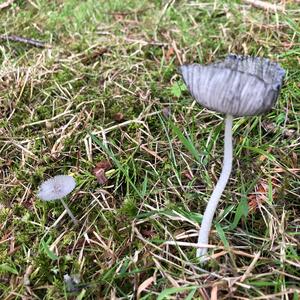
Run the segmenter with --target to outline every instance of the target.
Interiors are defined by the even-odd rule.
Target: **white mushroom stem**
[[[213,192],[209,200],[203,216],[202,222],[199,233],[198,240],[198,244],[208,244],[209,234],[211,228],[212,222],[218,203],[226,185],[228,181],[232,168],[232,134],[232,130],[233,116],[229,115],[226,115],[225,122],[224,155],[222,172]],[[201,247],[197,249],[197,257],[201,257],[207,253],[207,247]]]
[[[64,201],[65,200],[61,199],[60,200],[62,203],[65,209],[71,218],[74,224],[77,225],[78,225],[78,221],[73,214],[67,205]]]

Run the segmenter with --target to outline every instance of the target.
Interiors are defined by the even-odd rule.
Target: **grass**
[[[201,2],[179,1],[52,1],[17,1],[0,11],[0,34],[15,35],[47,42],[52,48],[36,48],[27,44],[0,40],[0,170],[0,299],[299,299],[300,262],[299,149],[300,116],[299,67],[300,40],[299,35],[299,6],[292,1],[286,2],[286,11],[276,13],[252,7],[242,1],[215,1]],[[287,71],[285,83],[275,108],[265,116],[234,119],[234,162],[233,171],[216,213],[214,226],[210,236],[211,258],[204,268],[195,263],[195,242],[203,211],[220,172],[222,160],[223,117],[193,103],[177,71],[177,66],[184,62],[208,63],[225,57],[228,52],[264,56],[278,61]],[[68,204],[81,225],[76,228],[59,203],[44,203],[35,196],[42,180],[58,174],[71,174],[76,178],[77,188],[68,199]],[[92,172],[95,165],[104,160],[110,160],[113,167],[105,173],[108,181],[101,186]],[[81,279],[72,294],[64,280],[65,274]]]

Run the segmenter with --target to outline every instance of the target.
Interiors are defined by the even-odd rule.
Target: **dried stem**
[[[0,40],[3,40],[17,42],[28,44],[35,47],[42,48],[51,48],[51,46],[49,44],[36,40],[19,36],[13,35],[0,35]]]

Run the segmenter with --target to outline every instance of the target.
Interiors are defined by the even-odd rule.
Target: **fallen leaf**
[[[27,209],[31,211],[35,210],[34,209],[34,200],[36,200],[32,197],[30,198],[26,198],[26,199],[22,201],[22,206],[23,206]]]
[[[122,121],[124,118],[124,114],[121,113],[121,112],[117,112],[119,113],[116,113],[113,117],[114,120],[118,122]]]
[[[105,170],[103,169],[99,169],[96,173],[95,171],[95,175],[96,177],[98,182],[103,185],[104,184],[108,181],[107,177],[105,175]]]
[[[257,199],[256,195],[252,194],[250,194],[249,196],[248,194],[248,199],[249,203],[248,201],[249,212],[254,212],[261,203],[260,203],[259,199]]]
[[[154,231],[150,229],[151,230],[143,229],[145,230],[141,230],[142,235],[147,238],[151,237],[156,233]]]
[[[86,65],[91,64],[97,61],[102,56],[109,51],[108,48],[104,47],[102,48],[97,48],[92,51],[92,53],[88,54],[82,58],[81,62]]]
[[[169,61],[172,56],[173,56],[175,52],[173,47],[172,47],[168,48],[168,49],[166,53],[166,61]]]
[[[107,160],[103,160],[103,161],[98,162],[93,170],[93,174],[96,176],[97,180],[100,184],[105,184],[108,180],[105,174],[105,172],[111,168],[112,167],[111,163]]]
[[[189,170],[186,170],[182,172],[182,175],[191,181],[192,181],[194,176],[193,175]]]
[[[255,187],[255,192],[248,194],[248,200],[249,212],[254,212],[263,202],[267,201],[268,197],[269,189],[269,184],[267,180],[262,179]],[[273,199],[277,197],[277,195],[279,180],[274,177],[271,181],[272,187],[272,197]]]
[[[96,164],[96,168],[103,169],[106,171],[110,169],[112,166],[110,162],[111,161],[106,160],[102,160],[104,161],[101,161]]]

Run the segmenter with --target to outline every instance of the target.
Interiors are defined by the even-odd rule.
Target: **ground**
[[[0,299],[299,299],[300,261],[299,174],[300,136],[300,67],[300,9],[298,1],[282,1],[276,3],[278,9],[252,6],[248,1],[95,1],[56,0],[2,1],[0,5],[0,165]],[[228,53],[262,56],[278,62],[287,71],[283,87],[275,107],[267,114],[258,117],[236,118],[234,122],[234,157],[232,174],[218,207],[210,237],[210,258],[206,265],[200,265],[195,258],[197,234],[204,209],[222,168],[224,116],[210,111],[195,103],[185,87],[177,68],[183,63],[210,63],[224,58]],[[80,224],[75,226],[60,201],[44,202],[37,197],[39,185],[46,179],[59,174],[72,175],[76,181],[76,188],[65,200]],[[5,38],[13,35],[31,40],[21,41]],[[45,43],[32,45],[33,40]]]

